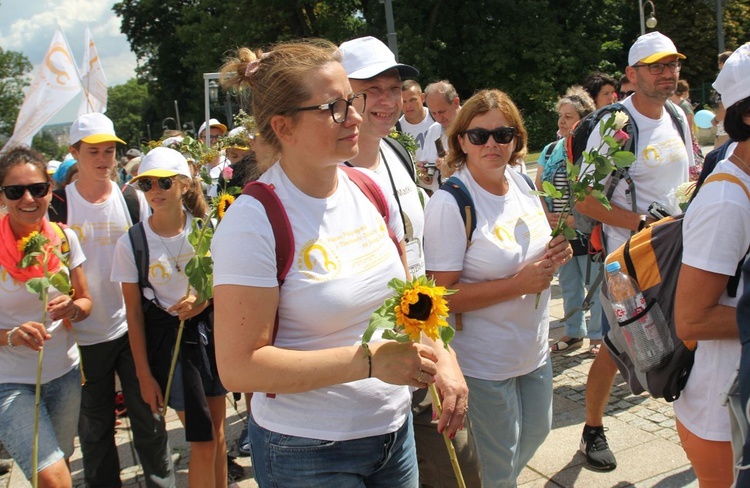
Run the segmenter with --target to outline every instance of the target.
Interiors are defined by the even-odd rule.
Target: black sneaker
[[[238,464],[233,456],[227,454],[228,470],[228,479],[230,482],[237,481],[244,478],[244,468]]]
[[[0,476],[1,476],[9,472],[14,462],[10,459],[0,459]]]
[[[604,427],[592,427],[585,425],[580,445],[580,450],[586,457],[588,465],[593,469],[600,471],[613,471],[617,466],[616,459],[609,447],[606,439]]]

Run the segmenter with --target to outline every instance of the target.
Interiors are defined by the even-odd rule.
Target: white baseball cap
[[[48,161],[47,166],[47,173],[51,175],[55,173],[60,166],[62,161],[54,160],[55,159]]]
[[[342,64],[347,74],[348,78],[364,80],[372,78],[392,68],[397,69],[402,80],[415,78],[420,74],[417,69],[408,65],[397,63],[394,55],[384,43],[374,37],[368,36],[347,41],[341,44],[339,48],[342,55]]]
[[[153,177],[157,178],[164,177],[171,177],[181,175],[191,178],[192,177],[188,163],[185,157],[180,153],[174,149],[163,147],[156,147],[141,159],[141,163],[138,170],[138,175],[133,178],[134,181],[146,177]]]
[[[737,49],[727,60],[712,86],[717,90],[721,96],[723,105],[727,108],[742,100],[750,96],[750,41]]]
[[[655,62],[665,57],[675,55],[682,60],[687,57],[678,52],[673,42],[666,36],[657,31],[654,31],[639,37],[632,46],[629,51],[628,62],[629,66],[634,66],[640,62],[646,64]]]
[[[222,130],[222,134],[227,132],[227,126],[221,123],[215,118],[211,118],[208,122],[208,127],[217,127]],[[199,128],[198,134],[200,135],[203,134],[206,128],[206,122],[204,121]]]
[[[101,113],[90,113],[81,116],[73,123],[70,129],[70,135],[69,139],[71,145],[80,141],[91,144],[95,144],[105,142],[118,142],[124,144],[126,143],[116,136],[112,121],[105,115]]]

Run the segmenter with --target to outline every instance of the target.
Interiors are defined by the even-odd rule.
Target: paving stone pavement
[[[585,458],[578,450],[585,414],[585,389],[587,375],[593,359],[586,339],[584,346],[567,354],[559,353],[553,354],[553,424],[551,433],[519,477],[518,484],[524,488],[553,487],[576,488],[630,487],[641,488],[671,488],[684,487],[697,488],[698,484],[693,471],[680,445],[671,405],[664,401],[651,398],[646,394],[632,395],[619,373],[615,380],[604,421],[610,446],[617,458],[618,466],[616,470],[606,473],[596,472],[586,467]],[[122,466],[121,477],[125,487],[145,487],[141,470],[136,459],[127,417],[116,427],[116,438]],[[180,488],[188,486],[187,471],[189,452],[181,425],[175,414],[171,412],[166,419],[177,472],[177,483]],[[227,397],[227,416],[226,431],[230,452],[236,455],[236,440],[240,432],[245,411],[244,400],[236,405]],[[559,285],[556,278],[552,285],[552,299],[550,307],[550,344],[563,336],[564,332],[559,320],[564,316]],[[252,476],[250,457],[239,457],[235,460],[244,468],[244,476],[229,485],[234,488],[254,488],[258,486]],[[30,486],[15,465],[8,474],[0,476],[0,488],[17,488]],[[76,440],[76,449],[71,459],[71,466],[75,487],[84,486],[80,451]],[[528,171],[533,178],[536,168],[531,164]]]

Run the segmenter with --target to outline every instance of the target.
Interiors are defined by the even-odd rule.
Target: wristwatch
[[[641,215],[637,231],[640,231],[647,227],[647,220],[648,216],[646,215]]]

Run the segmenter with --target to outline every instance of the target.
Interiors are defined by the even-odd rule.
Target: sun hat
[[[742,100],[750,96],[750,54],[750,41],[737,49],[727,60],[712,86],[717,90],[721,96],[722,102],[727,108]]]
[[[372,78],[392,68],[396,68],[402,80],[415,78],[420,74],[417,69],[408,65],[397,63],[394,55],[386,45],[375,37],[367,36],[347,41],[341,44],[339,48],[342,55],[342,64],[349,78],[363,80]]]
[[[70,129],[70,144],[74,144],[80,141],[90,144],[95,144],[105,142],[118,142],[124,144],[126,143],[116,136],[112,121],[106,115],[99,113],[89,113],[81,116],[73,123]]]
[[[125,153],[126,157],[130,158],[141,157],[142,155],[141,151],[137,149],[133,148],[131,148]]]
[[[60,166],[61,165],[61,161],[55,160],[49,160],[47,164],[47,172],[49,175],[53,175]]]
[[[153,177],[157,178],[164,177],[171,177],[181,175],[191,178],[191,172],[187,161],[184,156],[174,149],[163,147],[156,147],[150,151],[147,155],[142,158],[137,175],[132,180],[137,180],[144,177]]]
[[[221,123],[215,118],[211,118],[208,122],[208,126],[212,128],[213,127],[217,127],[222,130],[222,134],[227,132],[227,126]],[[199,136],[205,132],[206,126],[205,120],[201,125],[198,132]]]
[[[686,56],[678,52],[673,42],[666,36],[657,31],[639,36],[630,49],[628,59],[629,66],[634,66],[640,62],[646,64],[652,63],[667,56],[675,55],[681,59],[685,59]]]

